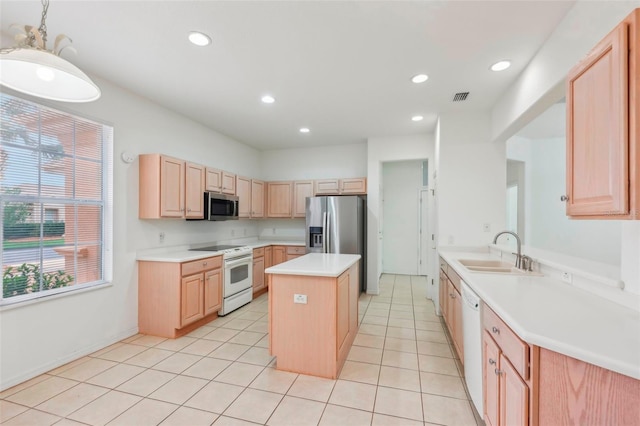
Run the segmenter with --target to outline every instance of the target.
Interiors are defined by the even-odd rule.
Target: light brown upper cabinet
[[[347,178],[345,179],[323,179],[315,181],[315,195],[330,195],[353,194],[366,194],[366,178]]]
[[[222,192],[222,171],[220,170],[207,167],[206,170],[206,182],[205,187],[207,192]]]
[[[290,218],[292,215],[292,181],[282,181],[280,182],[268,182],[267,187],[267,217],[280,218]]]
[[[232,195],[236,195],[236,175],[222,170],[222,193]]]
[[[640,219],[640,61],[640,9],[636,9],[598,44],[585,58],[570,71],[567,80],[567,192],[562,198],[566,203],[566,214],[574,218],[597,219]]]
[[[236,191],[236,195],[239,197],[238,210],[238,217],[242,218],[246,218],[250,217],[252,208],[251,202],[252,198],[251,193],[251,179],[239,176],[236,176],[236,183],[235,187]]]
[[[185,161],[158,154],[141,154],[139,158],[139,219],[152,219],[164,217],[172,217],[179,218],[184,217],[185,195]]]
[[[251,180],[251,218],[263,218],[264,216],[265,195],[264,188],[265,182],[258,180]]]
[[[306,217],[306,197],[312,197],[314,194],[314,181],[295,181],[293,185],[293,212],[292,217]]]
[[[200,219],[204,218],[204,202],[205,172],[205,167],[197,164],[187,162],[185,165],[185,218],[192,219]]]

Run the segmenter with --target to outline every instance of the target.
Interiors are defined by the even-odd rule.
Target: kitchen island
[[[269,347],[271,355],[276,356],[276,369],[334,379],[338,377],[357,332],[358,328],[359,266],[361,256],[348,254],[320,254],[312,253],[266,269],[268,275],[269,295]]]

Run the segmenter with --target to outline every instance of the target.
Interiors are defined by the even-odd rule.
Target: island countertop
[[[305,255],[277,265],[265,269],[265,274],[284,275],[300,275],[309,276],[338,277],[353,265],[360,260],[361,256],[357,254],[336,254],[314,253],[310,253]]]

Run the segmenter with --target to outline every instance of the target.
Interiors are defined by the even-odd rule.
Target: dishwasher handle
[[[461,281],[462,294],[462,298],[465,304],[474,310],[479,310],[480,297],[476,294],[473,291],[464,281]]]

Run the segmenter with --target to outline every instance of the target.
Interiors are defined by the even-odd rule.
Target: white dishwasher
[[[480,416],[483,416],[482,352],[481,333],[481,320],[479,307],[480,303],[480,299],[463,280],[461,281],[462,293],[463,336],[464,358],[464,365],[465,379],[470,396]]]

